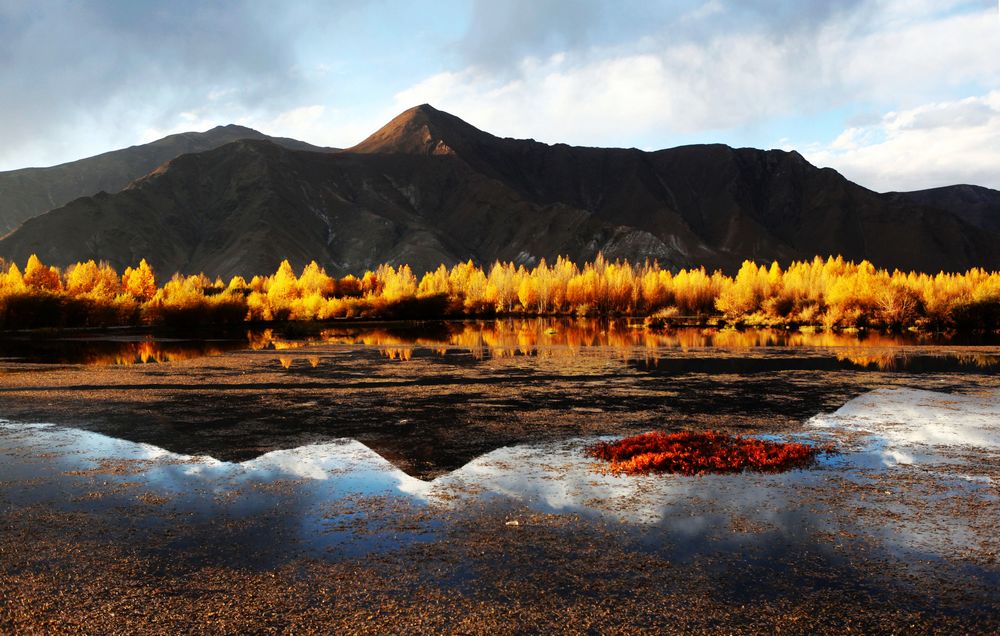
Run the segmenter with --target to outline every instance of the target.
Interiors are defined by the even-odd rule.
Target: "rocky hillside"
[[[794,152],[736,149],[721,145],[688,146],[652,152],[629,149],[582,148],[495,137],[427,105],[408,110],[354,148],[336,153],[303,152],[268,141],[238,141],[208,151],[179,156],[117,193],[83,198],[29,221],[0,242],[0,256],[22,261],[32,252],[57,265],[94,257],[122,267],[145,257],[161,272],[205,272],[211,276],[270,272],[286,257],[298,268],[314,258],[332,273],[356,272],[383,262],[412,264],[417,271],[469,259],[485,264],[500,258],[530,265],[562,254],[581,261],[602,252],[610,258],[657,259],[664,265],[736,268],[742,260],[778,261],[831,254],[870,260],[880,266],[931,271],[1000,266],[1000,236],[928,201],[878,194],[849,181],[834,170],[816,168]]]
[[[893,200],[906,204],[914,204],[938,208],[948,211],[976,227],[994,232],[1000,232],[1000,191],[979,186],[963,184],[910,192],[896,192],[888,194]]]
[[[240,139],[267,139],[286,147],[300,150],[329,151],[294,139],[269,137],[253,129],[234,125],[217,127],[201,133],[190,132],[172,135],[147,144],[134,146],[51,167],[22,169],[0,173],[0,235],[6,234],[28,219],[63,205],[77,198],[102,192],[117,192],[134,180],[148,173],[163,163],[182,154],[209,150]]]

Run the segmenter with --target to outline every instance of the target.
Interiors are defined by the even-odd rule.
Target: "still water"
[[[45,364],[118,365],[159,364],[217,355],[242,349],[288,352],[278,359],[288,369],[296,359],[294,350],[322,345],[375,349],[388,360],[403,361],[428,353],[444,357],[458,351],[478,360],[530,357],[548,359],[598,354],[623,362],[655,367],[665,360],[674,360],[674,371],[711,371],[710,359],[721,357],[742,361],[721,370],[729,372],[764,370],[777,364],[786,368],[790,364],[809,368],[938,371],[970,369],[993,371],[1000,369],[1000,340],[995,336],[952,336],[929,334],[835,333],[765,329],[743,330],[704,328],[682,328],[661,332],[648,331],[632,320],[607,320],[538,318],[518,320],[364,324],[347,326],[303,325],[196,336],[168,332],[144,331],[112,335],[101,333],[72,336],[0,336],[0,367],[23,363]],[[695,361],[694,365],[675,364],[680,358]],[[304,357],[302,362],[316,364],[316,358]]]

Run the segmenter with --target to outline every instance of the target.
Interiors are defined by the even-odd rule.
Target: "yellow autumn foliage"
[[[314,261],[298,272],[284,260],[273,274],[213,281],[204,275],[184,276],[176,274],[161,287],[145,259],[119,276],[109,264],[89,261],[58,270],[33,255],[21,270],[15,262],[0,267],[0,328],[172,322],[187,324],[351,318],[428,318],[501,315],[609,315],[656,316],[651,324],[691,323],[760,326],[808,325],[833,330],[849,328],[933,328],[996,329],[1000,324],[1000,273],[975,268],[963,273],[888,272],[865,261],[854,263],[837,256],[794,262],[786,266],[746,261],[734,276],[698,268],[673,271],[652,263],[610,262],[601,257],[579,266],[562,256],[550,265],[544,259],[532,266],[499,261],[484,268],[469,260],[450,267],[443,265],[418,277],[408,265],[384,265],[356,276],[333,277]]]

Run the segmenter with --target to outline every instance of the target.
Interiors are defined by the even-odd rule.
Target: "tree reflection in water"
[[[442,357],[452,350],[465,351],[478,360],[526,357],[562,359],[575,357],[585,351],[589,354],[599,353],[622,362],[639,361],[655,367],[663,356],[699,352],[750,357],[792,349],[798,356],[807,350],[858,367],[889,371],[906,369],[913,359],[933,350],[933,355],[947,357],[959,365],[986,368],[1000,365],[1000,353],[968,350],[949,337],[908,334],[848,333],[756,329],[746,330],[703,328],[682,328],[665,331],[650,331],[627,319],[614,320],[529,318],[488,321],[452,322],[398,326],[350,326],[321,329],[306,337],[286,338],[274,329],[247,332],[249,347],[254,350],[271,349],[280,351],[318,345],[364,346],[378,349],[385,358],[395,361],[411,361],[415,349],[424,349]]]

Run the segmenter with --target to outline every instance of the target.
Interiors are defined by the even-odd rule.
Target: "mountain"
[[[917,191],[888,193],[890,197],[897,202],[927,206],[946,210],[978,228],[1000,233],[1000,191],[973,185],[962,184]]]
[[[240,139],[265,139],[295,150],[330,151],[294,139],[270,137],[250,128],[234,125],[217,127],[201,133],[191,132],[171,135],[147,144],[134,146],[55,166],[42,168],[27,168],[0,173],[0,236],[4,235],[28,219],[65,204],[82,196],[93,195],[101,191],[117,192],[133,180],[146,174],[161,164],[182,154],[209,150]]]
[[[31,220],[0,241],[0,256],[22,262],[34,251],[46,262],[63,264],[94,257],[124,268],[145,256],[160,273],[203,271],[211,276],[272,272],[284,257],[298,268],[313,258],[333,273],[357,272],[383,262],[408,263],[419,271],[470,259],[483,263],[506,259],[529,265],[564,254],[580,262],[603,252],[608,258],[655,259],[670,267],[706,266],[735,270],[743,259],[782,261],[832,254],[873,261],[877,266],[929,271],[1000,267],[1000,236],[931,203],[879,194],[851,182],[832,169],[814,167],[796,152],[698,144],[648,153],[635,149],[570,147],[494,136],[425,104],[405,112],[358,145],[338,153],[303,152],[263,140],[242,140],[203,152],[181,155],[115,193],[82,198]]]
[[[582,148],[494,137],[451,115],[424,105],[405,112],[349,152],[457,155],[477,171],[507,184],[525,198],[541,204],[561,203],[585,211],[610,224],[646,231],[670,246],[675,261],[731,268],[746,258],[763,261],[840,254],[856,260],[867,258],[883,266],[920,269],[961,268],[978,262],[1000,264],[1000,250],[981,240],[957,211],[919,200],[905,201],[878,194],[853,183],[832,169],[817,169],[796,152],[736,149],[723,145],[696,145],[651,152],[628,149]]]
[[[470,258],[481,261],[523,258],[532,254],[566,253],[576,258],[591,258],[620,234],[581,211],[562,206],[538,206],[522,200],[502,184],[477,173],[462,162],[446,156],[439,162],[403,155],[324,154],[291,151],[269,142],[244,140],[204,153],[183,155],[117,193],[78,199],[66,206],[29,220],[0,242],[0,255],[20,262],[33,252],[49,263],[68,263],[83,259],[103,259],[120,268],[145,256],[158,272],[195,271],[224,275],[272,272],[284,257],[299,267],[313,258],[338,274],[376,266],[382,262],[409,263],[419,270]]]

